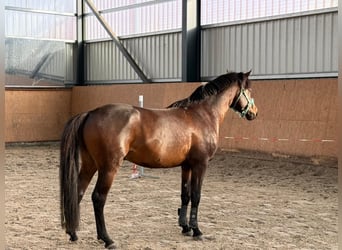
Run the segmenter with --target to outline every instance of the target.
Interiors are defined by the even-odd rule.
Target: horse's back
[[[125,104],[108,104],[95,109],[89,112],[85,130],[89,127],[95,132],[95,130],[98,136],[104,133],[107,137],[111,133],[115,134],[120,133],[123,128],[127,126],[131,120],[138,116],[138,112],[131,105]]]

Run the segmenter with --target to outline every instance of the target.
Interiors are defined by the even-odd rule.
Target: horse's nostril
[[[251,120],[250,121],[256,118],[258,113],[248,112],[246,116],[247,120]]]

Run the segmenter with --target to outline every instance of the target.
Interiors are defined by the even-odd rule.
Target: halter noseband
[[[254,104],[254,99],[248,97],[244,88],[241,88],[240,93],[238,97],[231,108],[240,115],[240,117],[244,118],[250,109]],[[241,97],[242,96],[244,96],[245,97],[247,101],[247,105],[240,111],[239,111],[235,108]]]

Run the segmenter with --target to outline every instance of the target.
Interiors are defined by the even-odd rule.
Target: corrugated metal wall
[[[173,33],[127,38],[122,39],[123,44],[133,57],[146,75],[153,81],[179,81],[181,78],[181,32],[173,32]],[[140,81],[140,79],[116,46],[112,41],[104,41],[100,42],[86,43],[86,83],[93,84],[111,82],[135,82]]]
[[[221,74],[227,70],[234,71],[247,70],[252,69],[254,78],[286,77],[333,76],[337,76],[338,68],[337,47],[337,11],[332,12],[322,13],[264,21],[259,21],[216,27],[205,27],[202,31],[202,42],[201,77],[205,79]]]

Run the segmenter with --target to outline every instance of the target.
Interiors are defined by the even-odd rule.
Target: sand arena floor
[[[337,187],[337,159],[317,158],[304,158],[248,152],[228,152],[220,151],[210,163],[204,182],[199,212],[199,226],[204,234],[203,241],[195,241],[190,237],[183,236],[177,224],[178,219],[177,210],[180,205],[180,168],[166,169],[145,169],[145,173],[159,178],[148,178],[130,179],[132,164],[125,162],[114,181],[105,206],[105,214],[108,230],[119,249],[298,249],[337,249],[338,192]],[[6,147],[5,184],[6,220],[5,224],[6,242],[6,249],[103,249],[103,244],[97,241],[94,217],[91,200],[91,192],[95,182],[94,178],[81,204],[81,227],[78,233],[79,239],[78,243],[70,243],[67,236],[60,227],[58,166],[59,162],[59,150],[56,144],[42,145],[14,145]]]

